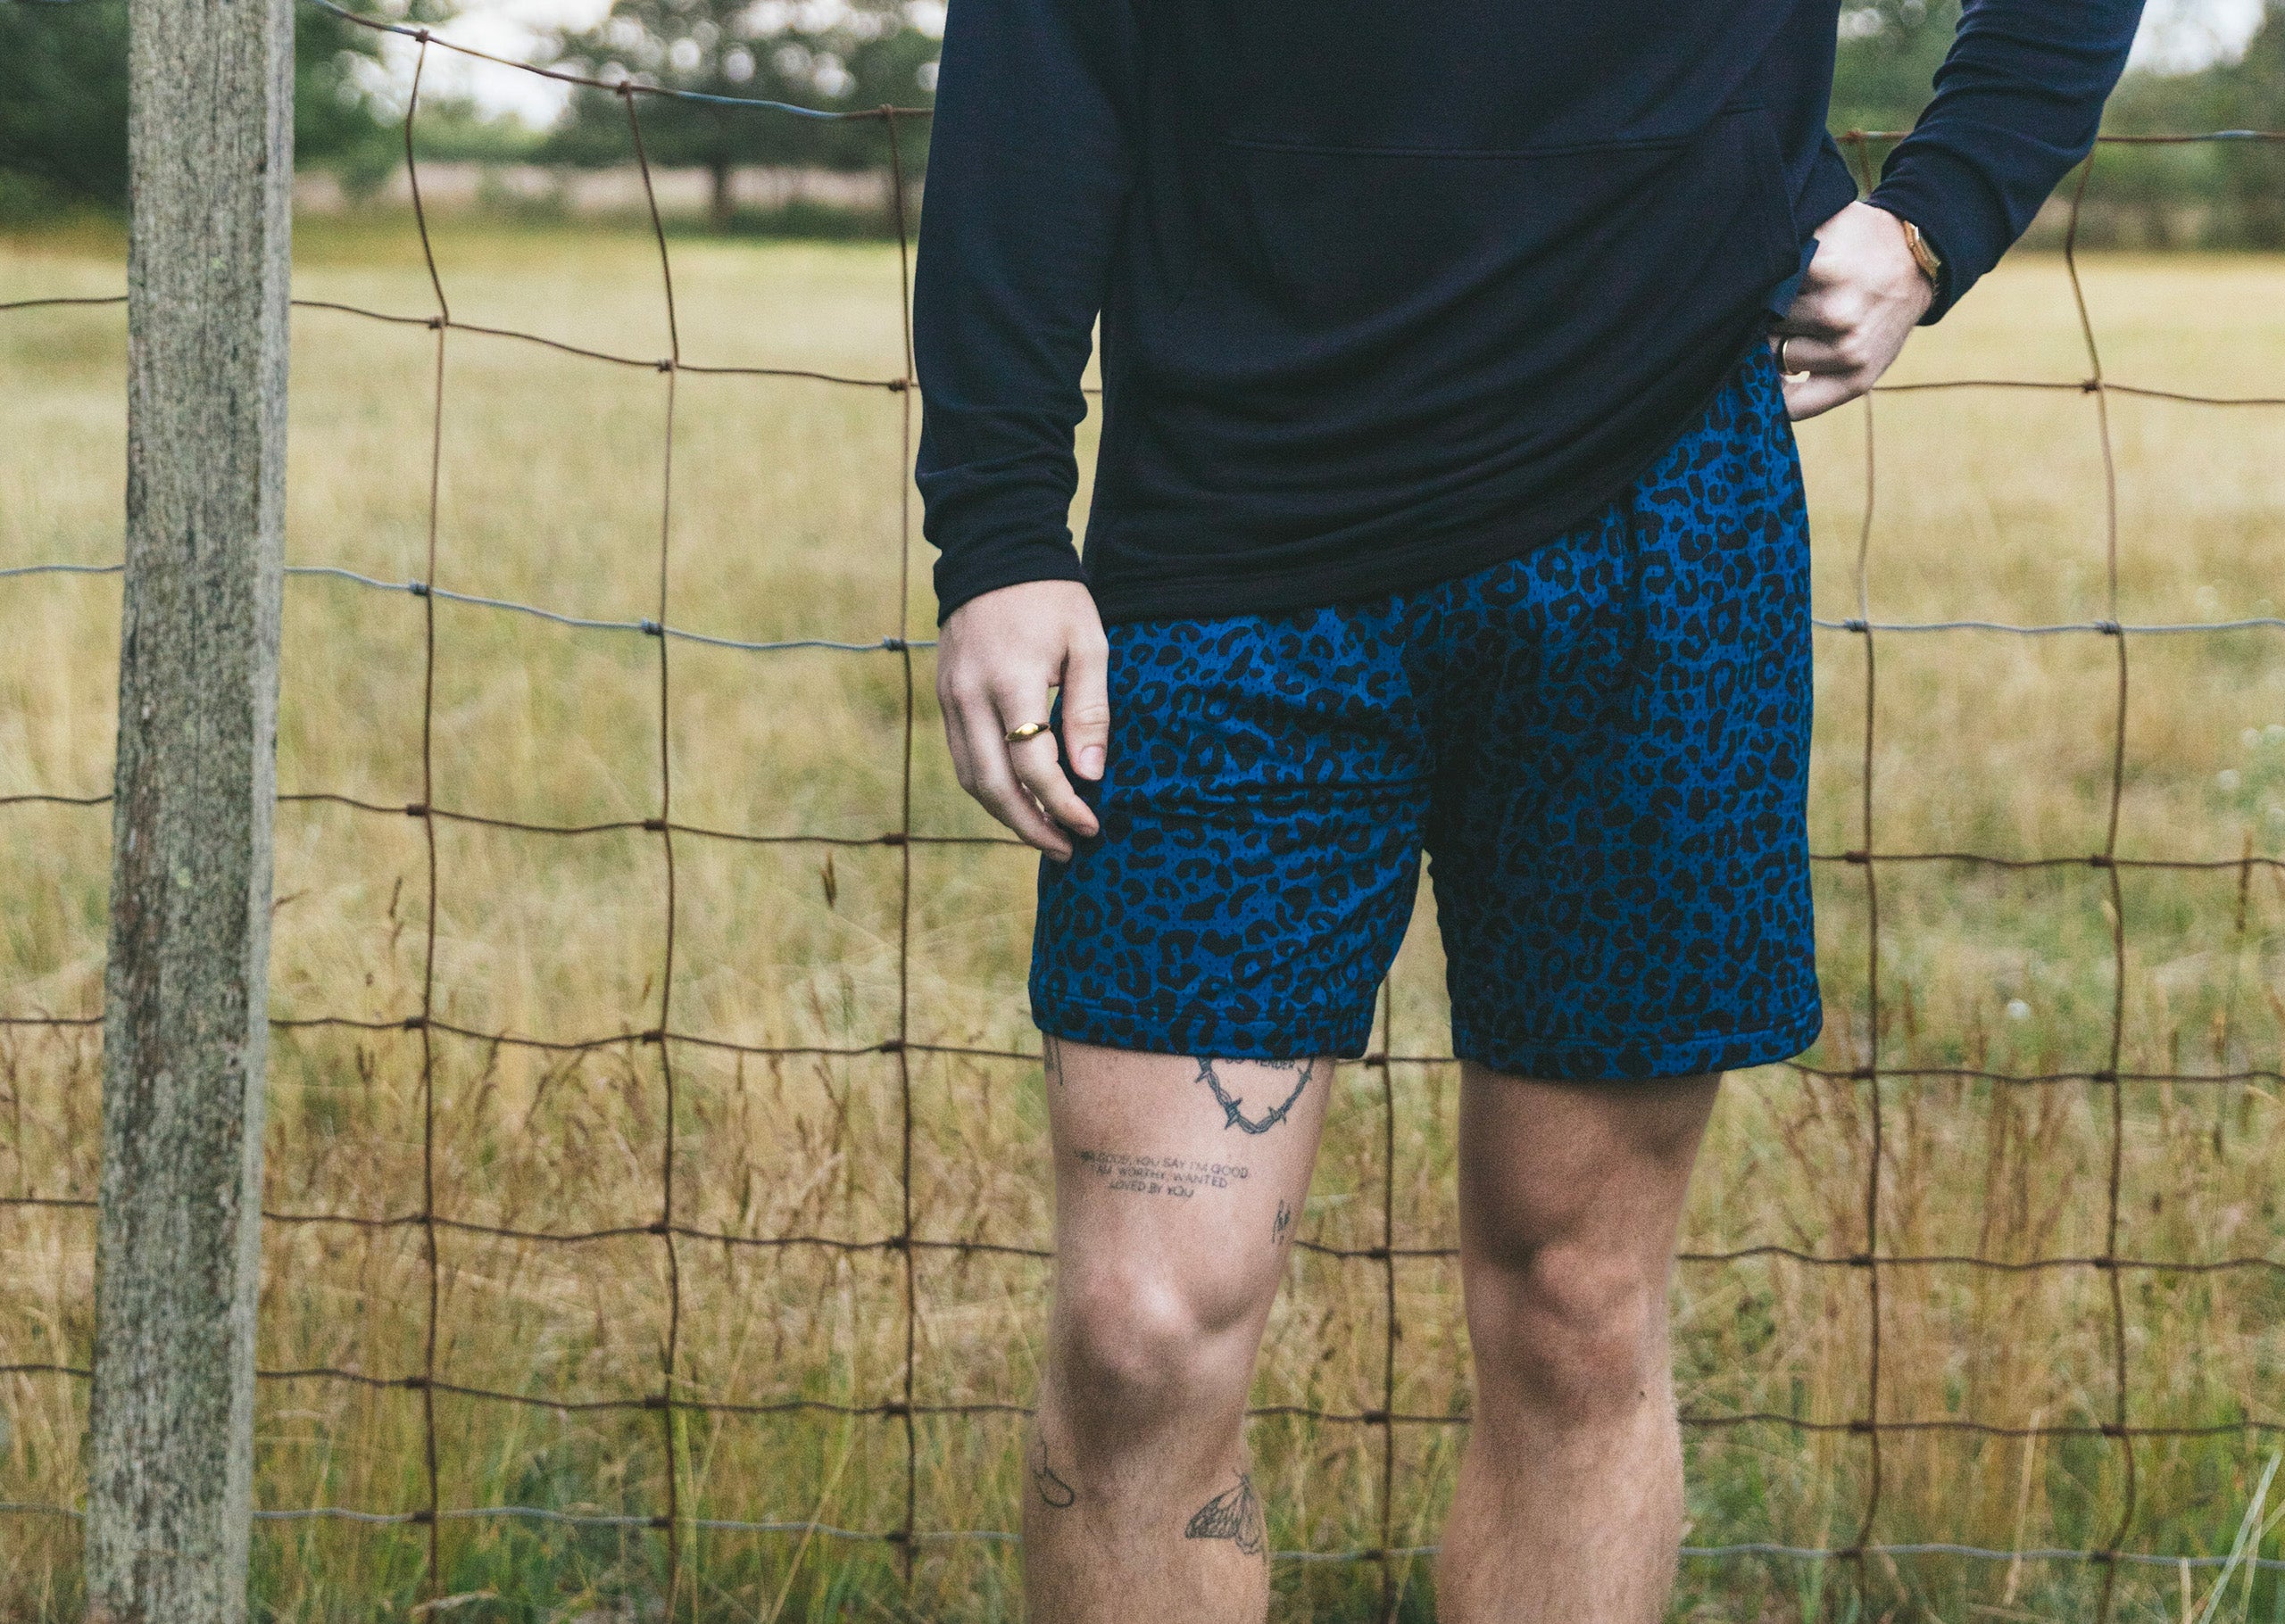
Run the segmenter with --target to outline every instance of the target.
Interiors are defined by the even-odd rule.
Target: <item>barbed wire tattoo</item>
[[[1256,1062],[1277,1071],[1300,1072],[1290,1091],[1280,1104],[1258,1119],[1245,1116],[1242,1099],[1233,1096],[1225,1087],[1212,1058],[1201,1058],[1199,1079],[1206,1084],[1225,1113],[1226,1127],[1236,1127],[1253,1136],[1262,1134],[1286,1120],[1291,1110],[1300,1099],[1314,1073],[1315,1059],[1300,1062]]]

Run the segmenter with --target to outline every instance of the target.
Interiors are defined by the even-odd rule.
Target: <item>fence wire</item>
[[[928,1252],[1050,1260],[1050,1249],[916,1232],[912,1056],[1039,1065],[1037,1052],[913,1040],[911,928],[915,848],[1018,845],[1012,838],[927,834],[913,827],[915,691],[910,605],[910,480],[901,477],[896,626],[875,642],[733,639],[670,625],[677,381],[682,374],[791,380],[893,394],[899,405],[903,470],[911,465],[914,397],[904,128],[928,110],[890,106],[842,112],[610,80],[515,62],[320,0],[303,0],[360,27],[410,40],[415,51],[402,133],[411,209],[434,310],[418,314],[296,298],[295,307],[433,333],[423,576],[396,582],[329,565],[287,567],[287,575],[417,599],[421,607],[420,799],[400,805],[325,791],[279,796],[419,824],[427,879],[418,1007],[389,1021],[327,1015],[273,1019],[272,1027],[411,1033],[420,1047],[422,1186],[419,1206],[382,1217],[266,1209],[268,1223],[420,1231],[427,1284],[422,1368],[399,1376],[326,1366],[259,1370],[262,1382],[326,1381],[421,1394],[425,1505],[396,1513],[328,1506],[258,1510],[262,1520],[339,1520],[427,1529],[426,1599],[443,1597],[439,1531],[447,1521],[498,1519],[659,1531],[665,1541],[668,1619],[677,1617],[683,1537],[694,1529],[796,1535],[896,1547],[909,1580],[917,1548],[946,1541],[1015,1542],[1012,1531],[918,1527],[920,1418],[1029,1414],[1016,1402],[927,1402],[916,1397],[921,1299],[917,1258]],[[2238,873],[2240,923],[2252,874],[2285,872],[2285,858],[2131,858],[2118,851],[2133,639],[2285,628],[2285,616],[2130,625],[2119,617],[2119,485],[2109,399],[2121,395],[2212,408],[2285,408],[2285,396],[2192,394],[2110,380],[2081,285],[2077,245],[2092,155],[2071,191],[2063,253],[2087,370],[2076,383],[1988,377],[1882,385],[1875,395],[1942,391],[2065,391],[2090,399],[2102,461],[2106,615],[2057,624],[1874,620],[1870,609],[1877,404],[1863,402],[1865,492],[1854,568],[1857,614],[1814,623],[1856,643],[1865,674],[1857,844],[1812,856],[1862,877],[1866,949],[1865,1055],[1853,1067],[1790,1063],[1797,1075],[1857,1086],[1871,1148],[1857,1212],[1863,1241],[1845,1254],[1774,1242],[1681,1255],[1683,1263],[1722,1267],[1762,1258],[1856,1275],[1865,1297],[1865,1397],[1859,1414],[1823,1421],[1782,1412],[1683,1413],[1683,1428],[1706,1432],[1762,1425],[1861,1439],[1866,1487],[1849,1539],[1832,1546],[1757,1542],[1682,1548],[1691,1562],[1756,1557],[1851,1565],[1913,1555],[2098,1564],[2103,1570],[2099,1624],[2110,1624],[2122,1567],[2285,1569],[2258,1554],[2179,1555],[2128,1549],[2140,1511],[2137,1448],[2146,1441],[2228,1436],[2285,1438],[2285,1421],[2253,1416],[2201,1426],[2135,1421],[2123,1279],[2133,1273],[2285,1275],[2285,1258],[2255,1255],[2196,1259],[2127,1255],[2121,1244],[2126,1087],[2285,1083],[2279,1068],[2154,1072],[2124,1067],[2128,939],[2121,874],[2131,871]],[[900,271],[902,369],[893,377],[858,377],[797,368],[704,366],[683,359],[673,270],[640,111],[644,97],[709,103],[743,113],[880,123],[885,132]],[[414,137],[430,52],[447,50],[621,101],[658,264],[667,353],[624,355],[454,318],[433,245]],[[527,343],[602,366],[654,371],[665,378],[654,615],[611,621],[436,585],[447,353],[456,342]],[[2106,639],[2114,674],[2106,817],[2099,847],[2085,852],[2015,858],[1971,850],[1882,850],[1874,843],[1878,651],[1888,636],[1959,633]],[[1880,947],[1882,872],[1907,864],[2006,870],[2090,869],[2103,877],[2110,929],[2112,995],[2105,1065],[2042,1073],[1883,1065]],[[439,1013],[437,826],[455,823],[550,838],[635,831],[657,836],[664,876],[656,999],[646,1024],[567,1035],[456,1024]],[[652,812],[640,818],[570,824],[484,816],[437,802],[436,761],[437,601],[653,642],[659,764]],[[896,998],[870,1044],[764,1045],[735,1042],[677,1023],[677,853],[689,841],[897,850]],[[902,686],[894,820],[874,835],[754,834],[678,819],[669,747],[671,646],[678,642],[758,654],[810,649],[891,659]],[[664,1096],[657,1215],[638,1223],[570,1231],[472,1222],[439,1210],[436,1191],[438,1040],[568,1054],[633,1046],[656,1050]],[[735,1233],[687,1223],[678,1216],[675,1054],[687,1048],[752,1056],[892,1057],[898,1130],[897,1227],[869,1239]],[[1893,1085],[1939,1081],[2095,1088],[2106,1104],[2107,1149],[2100,1250],[2023,1259],[1883,1250],[1883,1149]],[[453,1382],[439,1376],[440,1236],[457,1232],[548,1247],[655,1236],[665,1278],[667,1326],[655,1391],[578,1402]],[[2013,1274],[2082,1271],[2106,1282],[2109,1415],[2100,1421],[2014,1423],[1883,1413],[1882,1285],[1899,1271],[1949,1267]],[[898,1396],[868,1404],[803,1397],[754,1403],[702,1400],[682,1390],[683,1243],[895,1257],[902,1318]],[[2123,1466],[2123,1491],[2106,1538],[2087,1546],[2002,1549],[1948,1543],[1881,1543],[1884,1438],[1910,1433],[2106,1440]],[[891,1528],[848,1529],[813,1520],[749,1521],[693,1516],[680,1502],[687,1445],[677,1414],[771,1415],[803,1412],[888,1421],[903,1434],[902,1515]],[[667,1463],[664,1504],[648,1515],[585,1514],[525,1505],[447,1506],[440,1493],[438,1395],[561,1412],[644,1411],[659,1414]],[[1434,1551],[1394,1538],[1398,1429],[1466,1427],[1466,1414],[1408,1413],[1397,1407],[1400,1270],[1458,1258],[1457,1247],[1397,1245],[1395,1069],[1452,1065],[1450,1055],[1392,1053],[1392,994],[1383,987],[1377,1048],[1359,1064],[1378,1081],[1378,1241],[1352,1247],[1302,1238],[1297,1250],[1380,1267],[1384,1333],[1377,1404],[1364,1409],[1259,1404],[1248,1414],[1368,1429],[1379,1438],[1377,1543],[1366,1548],[1273,1552],[1283,1563],[1378,1563],[1384,1614],[1394,1617],[1404,1562]],[[2229,130],[2102,138],[2102,145],[2285,144],[2285,131]],[[70,1014],[0,1012],[0,1028],[98,1029],[101,1011]],[[120,296],[32,298],[0,303],[0,314],[126,303]],[[120,573],[120,564],[37,563],[0,570],[0,578]],[[1842,141],[1868,190],[1874,149],[1898,134],[1855,131]],[[87,1380],[88,1369],[66,1363],[0,1363],[0,1375]],[[0,806],[106,807],[112,797],[29,793],[0,797]],[[0,1208],[95,1209],[90,1197],[0,1194]],[[69,1505],[0,1502],[0,1515],[79,1517]]]

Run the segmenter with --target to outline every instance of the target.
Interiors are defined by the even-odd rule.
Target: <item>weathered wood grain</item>
[[[104,1122],[86,1560],[90,1618],[109,1624],[238,1624],[246,1608],[284,468],[291,136],[291,0],[132,0],[128,503],[110,954],[106,982]]]

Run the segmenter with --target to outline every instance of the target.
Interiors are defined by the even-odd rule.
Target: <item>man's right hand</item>
[[[996,818],[1051,858],[1068,862],[1073,849],[1069,832],[1090,836],[1099,832],[1098,821],[1075,789],[1062,765],[1088,781],[1101,777],[1109,723],[1106,682],[1108,643],[1098,611],[1084,584],[1046,579],[1000,588],[964,602],[944,623],[939,637],[936,687],[958,783]],[[1050,717],[1051,690],[1061,689],[1062,754],[1051,732],[1010,743],[1008,732]]]

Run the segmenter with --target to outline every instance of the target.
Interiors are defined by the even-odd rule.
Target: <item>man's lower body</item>
[[[1377,989],[1412,913],[1420,852],[1430,856],[1463,1078],[1458,1188],[1461,1264],[1478,1393],[1439,1569],[1439,1613],[1451,1624],[1644,1624],[1664,1605],[1682,1523],[1681,1459],[1667,1348],[1666,1288],[1691,1171],[1723,1070],[1796,1054],[1819,1026],[1803,819],[1810,696],[1807,528],[1798,467],[1773,364],[1757,352],[1658,465],[1590,523],[1511,562],[1365,605],[1111,628],[1111,740],[1103,779],[1084,788],[1102,824],[1067,866],[1043,865],[1031,999],[1050,1048],[1048,1093],[1056,1159],[1059,1273],[1024,1515],[1032,1616],[1057,1624],[1259,1620],[1266,1609],[1271,1517],[1246,1468],[1242,1416],[1259,1339],[1302,1212],[1337,1056],[1363,1052]]]

